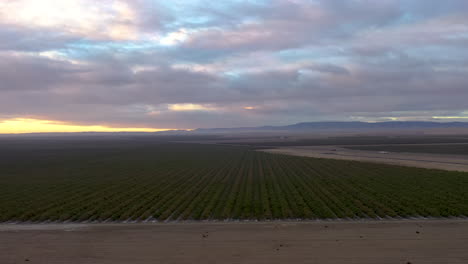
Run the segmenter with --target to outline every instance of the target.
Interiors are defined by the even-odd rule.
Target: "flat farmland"
[[[468,173],[415,168],[351,161],[300,157],[260,152],[244,147],[159,142],[155,139],[134,140],[84,140],[76,143],[63,140],[19,141],[11,140],[0,143],[0,222],[99,222],[213,220],[348,219],[396,217],[444,217],[468,215]]]

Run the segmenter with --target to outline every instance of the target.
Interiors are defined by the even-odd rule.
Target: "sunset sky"
[[[157,131],[163,129],[189,129],[193,128],[278,125],[309,121],[378,121],[401,120],[468,121],[468,0],[259,0],[253,1],[225,0],[221,1],[187,0],[156,1],[150,0],[1,0],[0,5],[0,133],[96,131]]]

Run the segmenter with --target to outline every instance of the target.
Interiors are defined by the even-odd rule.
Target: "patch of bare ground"
[[[111,264],[130,263],[134,264],[165,263],[347,263],[404,263],[468,263],[468,252],[466,248],[468,241],[468,220],[404,220],[400,221],[342,221],[290,222],[203,222],[181,223],[137,224],[8,225],[0,225],[0,264],[26,263],[90,263]]]
[[[404,166],[426,168],[454,171],[461,171],[468,172],[468,156],[458,155],[435,154],[415,153],[405,153],[374,151],[369,151],[349,149],[333,146],[297,146],[293,147],[279,147],[272,149],[263,149],[259,151],[299,156],[347,160],[361,161],[387,164]]]

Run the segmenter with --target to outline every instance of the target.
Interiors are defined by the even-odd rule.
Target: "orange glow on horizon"
[[[173,130],[173,129],[142,128],[114,127],[95,125],[77,125],[58,121],[24,118],[16,118],[12,119],[0,120],[0,134],[10,134],[33,133],[45,133],[78,132],[153,132]]]

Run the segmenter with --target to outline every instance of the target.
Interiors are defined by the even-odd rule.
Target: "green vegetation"
[[[345,218],[432,216],[455,216],[468,215],[468,173],[452,172],[347,161],[305,158],[259,152],[243,147],[158,142],[149,138],[144,139],[95,140],[82,140],[16,141],[0,141],[0,222],[11,221],[97,221],[215,219],[292,219]]]
[[[401,152],[426,153],[437,154],[445,154],[464,155],[468,155],[468,144],[439,144],[417,145],[390,145],[368,146],[351,146],[346,148],[364,150],[378,151]]]

